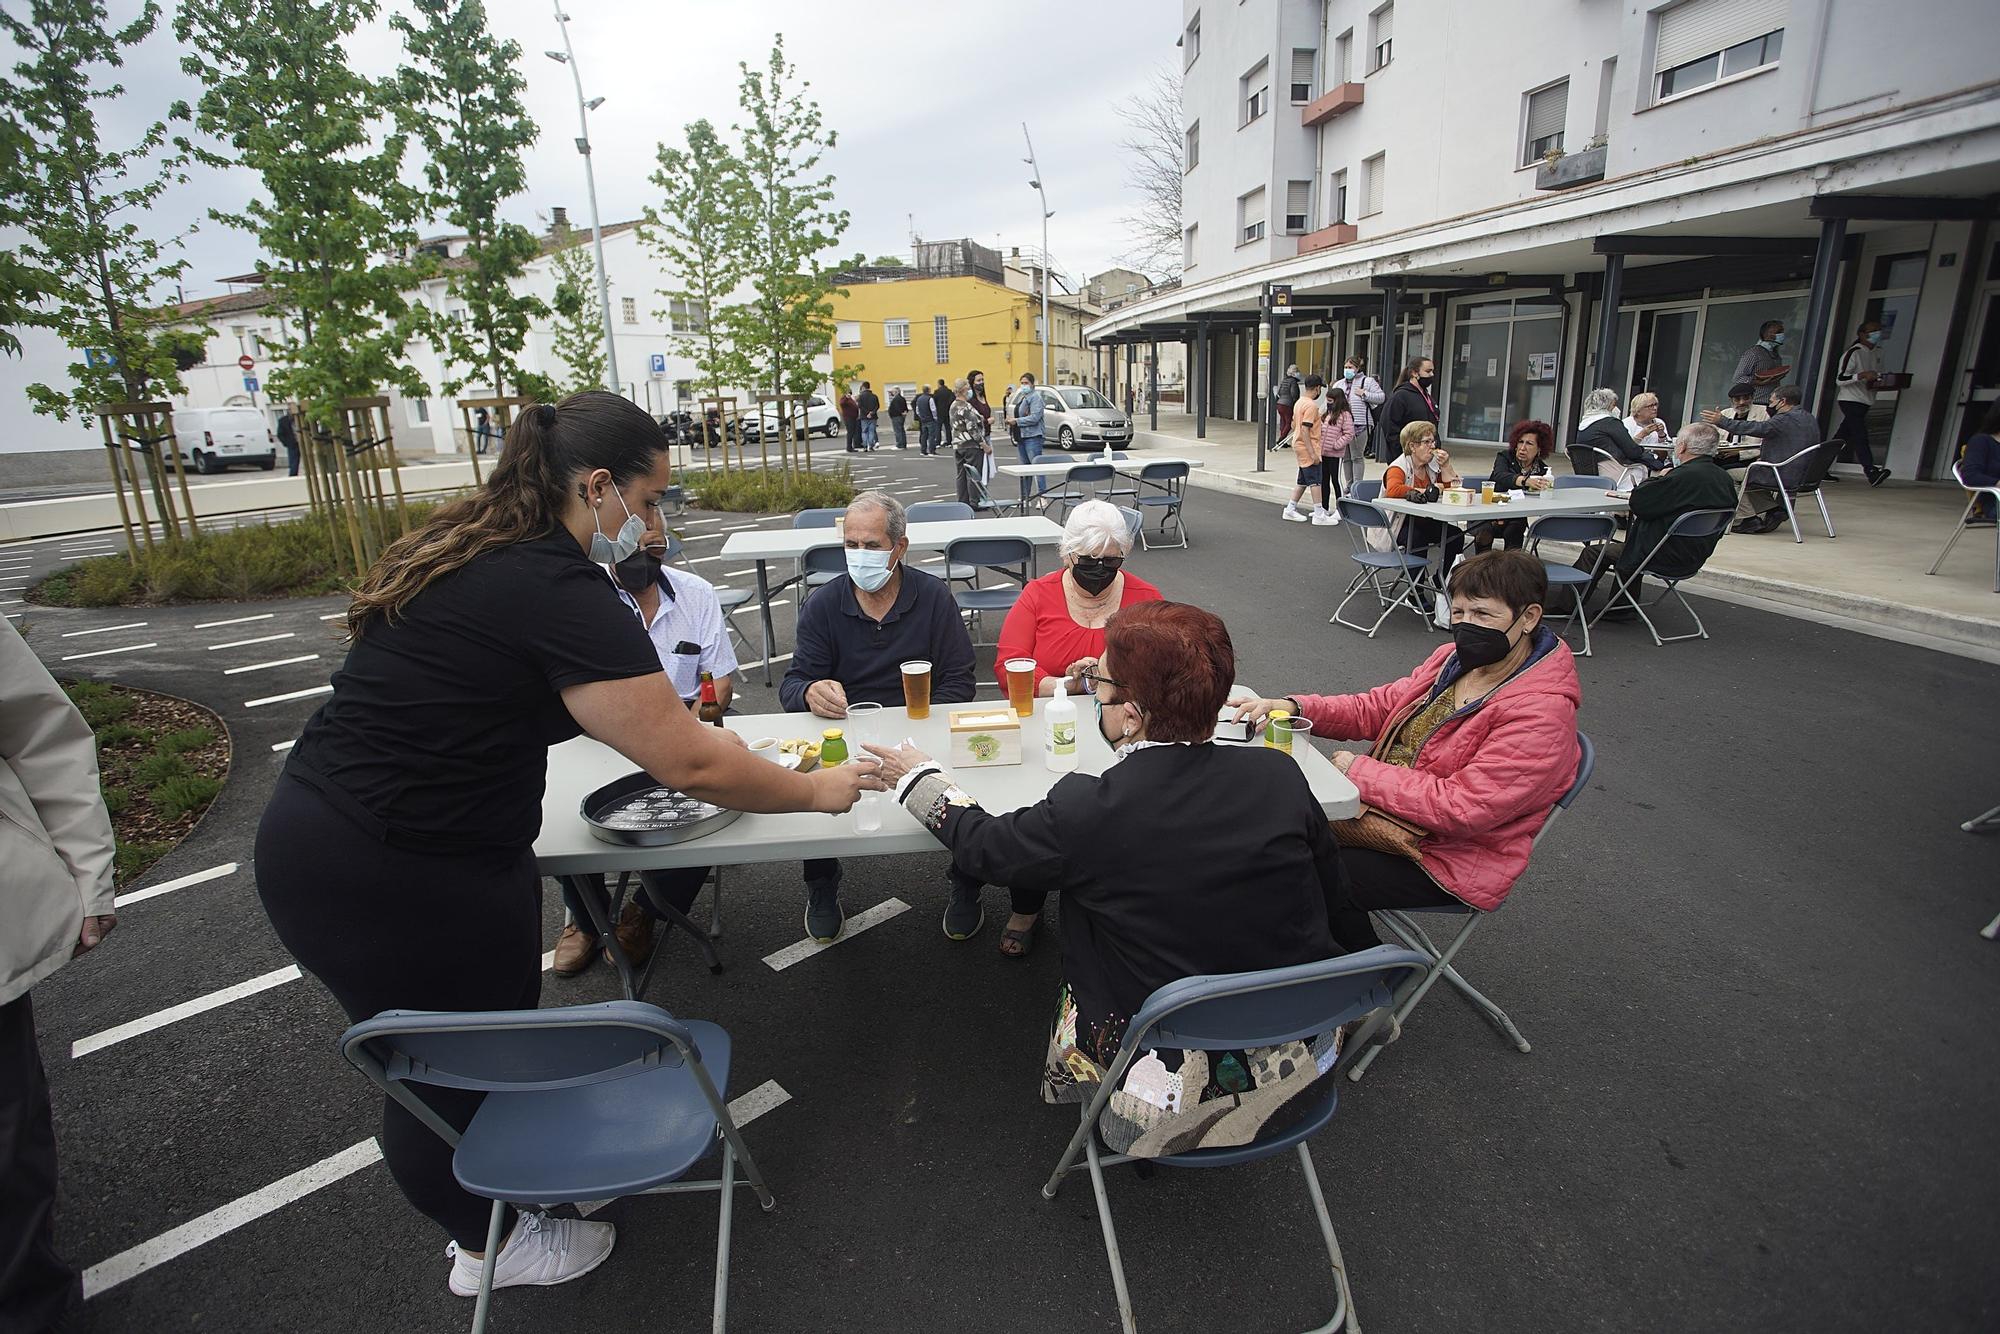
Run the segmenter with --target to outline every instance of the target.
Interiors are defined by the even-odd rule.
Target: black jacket
[[[1390,393],[1382,406],[1379,416],[1384,434],[1385,458],[1392,459],[1402,452],[1400,433],[1407,424],[1414,421],[1425,421],[1435,425],[1439,422],[1437,412],[1419,387],[1406,380]]]
[[[1523,478],[1548,475],[1549,469],[1546,459],[1538,457],[1525,468],[1521,466],[1512,448],[1500,450],[1490,474],[1490,479],[1499,490],[1523,489]]]
[[[1651,551],[1678,517],[1689,512],[1706,509],[1734,510],[1737,489],[1728,472],[1711,457],[1697,457],[1663,475],[1649,479],[1633,490],[1630,505],[1632,520],[1618,568],[1629,573]],[[1686,578],[1699,570],[1721,538],[1720,531],[1712,538],[1675,537],[1671,539],[1650,568],[1666,577]]]
[[[1634,442],[1619,416],[1615,414],[1593,421],[1579,432],[1576,443],[1579,450],[1601,449],[1621,463],[1642,465],[1650,472],[1662,469],[1664,464]]]
[[[905,416],[908,410],[908,404],[899,391],[893,391],[886,410],[892,418]]]
[[[860,420],[875,420],[878,414],[881,406],[880,400],[871,389],[864,389],[857,399]]]
[[[1301,394],[1301,381],[1299,377],[1287,374],[1280,381],[1276,390],[1276,401],[1287,406],[1296,404]]]

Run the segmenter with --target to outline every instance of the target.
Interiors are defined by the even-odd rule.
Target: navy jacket
[[[802,608],[793,660],[778,690],[785,711],[806,711],[805,692],[816,680],[831,679],[840,682],[849,701],[902,706],[901,662],[924,658],[932,663],[931,700],[936,704],[966,703],[975,697],[976,672],[973,646],[952,594],[942,580],[904,564],[896,603],[879,624],[861,610],[851,578],[844,573],[816,591]]]

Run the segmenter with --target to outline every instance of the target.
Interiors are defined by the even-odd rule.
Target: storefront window
[[[1445,434],[1453,438],[1499,443],[1512,423],[1525,418],[1553,420],[1558,385],[1561,320],[1558,312],[1544,304],[1503,301],[1461,307],[1455,314],[1448,350],[1450,354],[1450,381],[1443,409]]]
[[[1700,341],[1701,348],[1694,407],[1719,407],[1727,404],[1727,392],[1734,380],[1735,367],[1745,351],[1756,342],[1759,329],[1766,320],[1782,321],[1789,337],[1779,352],[1785,364],[1796,367],[1802,355],[1809,294],[1799,292],[1755,297],[1746,300],[1709,302]],[[1674,425],[1687,420],[1685,409]]]

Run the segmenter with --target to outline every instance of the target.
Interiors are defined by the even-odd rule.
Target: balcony
[[[1606,168],[1607,146],[1600,144],[1543,163],[1537,170],[1535,182],[1537,190],[1564,190],[1600,181],[1604,178]]]
[[[1337,85],[1301,109],[1302,125],[1308,128],[1313,127],[1361,105],[1363,98],[1363,84],[1350,82]]]
[[[1356,225],[1351,223],[1340,223],[1300,236],[1298,243],[1298,254],[1303,255],[1328,248],[1354,243],[1358,234]]]

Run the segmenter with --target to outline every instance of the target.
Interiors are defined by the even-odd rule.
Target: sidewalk
[[[1963,493],[1954,486],[1893,481],[1872,489],[1854,477],[1825,488],[1838,540],[1827,540],[1815,505],[1800,515],[1805,543],[1793,543],[1788,527],[1763,536],[1727,536],[1689,591],[1838,623],[2000,663],[2000,596],[1993,593],[1994,530],[1977,528],[1963,535],[1938,576],[1924,575],[1964,505]],[[1281,502],[1288,497],[1296,466],[1288,450],[1266,454],[1266,471],[1257,472],[1255,424],[1209,420],[1206,440],[1196,440],[1193,418],[1162,413],[1160,431],[1147,431],[1140,416],[1135,450],[1173,452],[1205,461],[1190,477],[1196,486]],[[1492,456],[1483,447],[1476,460],[1459,462],[1482,477]],[[1367,476],[1379,477],[1384,465],[1369,463]]]

